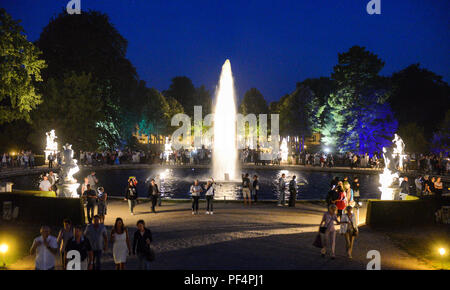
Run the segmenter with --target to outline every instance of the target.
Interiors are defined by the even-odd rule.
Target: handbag
[[[314,243],[313,241],[313,246],[319,248],[323,248],[322,241],[320,233],[318,233],[315,238]]]
[[[324,234],[325,234],[327,227],[320,227],[319,229],[319,233]]]
[[[156,256],[155,252],[149,245],[148,250],[146,254],[146,257],[147,261],[151,262],[155,260]]]

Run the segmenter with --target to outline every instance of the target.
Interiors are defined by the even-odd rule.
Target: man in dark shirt
[[[154,179],[152,179],[149,188],[148,193],[149,197],[151,200],[151,209],[153,213],[156,213],[155,208],[159,195],[160,194],[159,189]]]
[[[93,264],[93,252],[90,244],[88,239],[83,236],[83,232],[82,227],[78,225],[74,227],[74,237],[68,241],[66,248],[66,254],[73,250],[77,251],[80,255],[80,270],[92,270]],[[68,259],[72,258],[69,255]]]
[[[87,214],[89,225],[90,223],[91,225],[94,214],[95,207],[97,200],[97,195],[95,191],[91,189],[91,188],[90,184],[87,184],[86,189],[83,194],[83,197],[87,199],[87,203],[86,207],[87,211]]]
[[[137,228],[138,228],[134,234],[133,245],[132,249],[133,255],[137,255],[139,260],[139,270],[150,270],[150,260],[155,257],[150,247],[152,240],[152,234],[150,230],[145,227],[145,223],[142,219],[137,222]]]

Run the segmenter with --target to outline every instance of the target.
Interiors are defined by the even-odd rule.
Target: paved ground
[[[279,208],[270,203],[258,204],[248,208],[239,203],[215,203],[215,215],[205,215],[203,209],[200,215],[192,216],[190,209],[190,204],[185,202],[167,203],[157,209],[159,213],[153,214],[149,212],[149,203],[139,204],[136,208],[137,215],[131,217],[125,201],[110,201],[106,223],[109,229],[116,217],[122,217],[131,234],[135,231],[135,224],[138,219],[144,219],[152,231],[157,258],[152,264],[153,269],[213,270],[218,269],[345,269],[365,269],[368,261],[365,256],[369,250],[378,250],[381,254],[381,269],[428,269],[429,267],[396,247],[385,234],[363,227],[355,244],[354,258],[351,262],[345,256],[345,243],[342,236],[337,235],[337,259],[321,258],[318,249],[313,247],[312,243],[318,229],[318,224],[325,209],[323,205],[311,203],[298,203],[297,208]],[[31,269],[33,265],[33,258],[28,256],[11,266],[12,269]],[[111,252],[106,252],[104,260],[104,269],[114,269]],[[127,269],[137,269],[136,257],[130,257],[127,265]],[[200,203],[200,208],[204,209],[204,203]],[[361,216],[366,215],[363,208]]]

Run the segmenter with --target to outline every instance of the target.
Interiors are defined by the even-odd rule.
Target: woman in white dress
[[[127,256],[131,255],[131,249],[130,242],[127,229],[125,227],[122,218],[117,218],[115,222],[114,226],[111,232],[111,240],[113,244],[113,254],[114,262],[116,265],[116,270],[124,270]]]

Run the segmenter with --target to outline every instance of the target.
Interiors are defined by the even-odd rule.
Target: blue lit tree
[[[317,109],[315,114],[326,114],[319,129],[323,136],[323,142],[327,145],[335,147],[340,151],[351,151],[361,153],[371,153],[381,150],[383,146],[389,146],[398,124],[387,101],[389,97],[387,83],[383,77],[379,76],[379,72],[384,65],[383,61],[363,47],[354,46],[347,52],[339,54],[339,63],[334,68],[332,76],[336,83],[336,90],[330,94],[326,107]]]

